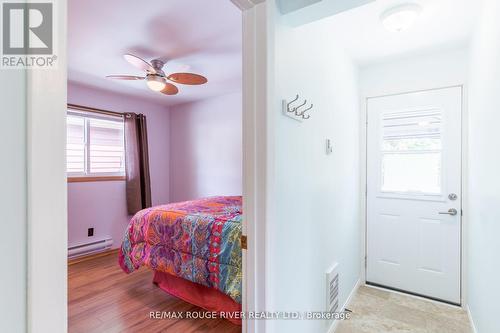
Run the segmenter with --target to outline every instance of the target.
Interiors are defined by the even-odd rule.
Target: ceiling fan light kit
[[[106,78],[120,80],[146,80],[146,83],[149,89],[153,91],[162,93],[168,95],[174,95],[179,92],[178,88],[174,85],[166,81],[168,80],[179,84],[190,85],[201,85],[206,83],[209,81],[203,76],[192,73],[173,73],[168,76],[164,73],[163,68],[165,66],[165,62],[159,59],[154,59],[149,63],[141,58],[131,54],[125,54],[124,59],[134,66],[146,72],[146,76],[144,77],[127,75],[108,75]]]
[[[155,91],[159,92],[163,90],[166,86],[166,82],[165,78],[155,74],[148,74],[146,78],[148,87],[152,90]]]

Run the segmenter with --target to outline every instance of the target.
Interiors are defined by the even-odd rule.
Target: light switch
[[[327,155],[332,153],[333,151],[333,147],[331,139],[326,139],[326,153]]]

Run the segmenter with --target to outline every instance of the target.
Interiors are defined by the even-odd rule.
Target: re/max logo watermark
[[[1,6],[2,29],[1,40],[2,49],[0,63],[0,68],[55,68],[57,57],[54,53],[54,35],[55,31],[54,26],[54,3],[50,1],[29,3],[24,2],[6,1],[2,1]]]

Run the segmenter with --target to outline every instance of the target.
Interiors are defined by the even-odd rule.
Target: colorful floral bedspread
[[[125,272],[130,273],[144,265],[154,270],[165,272],[208,287],[214,288],[226,294],[236,301],[241,304],[242,261],[240,240],[241,234],[241,216],[242,210],[241,197],[221,196],[158,206],[142,210],[131,219],[123,240],[119,260],[120,265]]]

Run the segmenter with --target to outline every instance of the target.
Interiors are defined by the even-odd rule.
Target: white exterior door
[[[461,126],[462,87],[453,87],[373,98],[368,99],[367,108],[368,133],[367,140],[367,282],[458,304],[460,303],[461,241]]]

